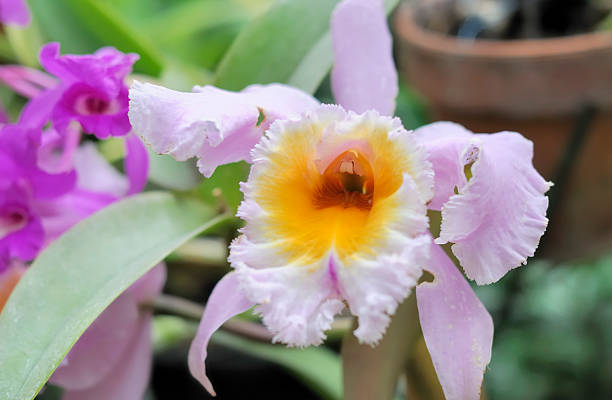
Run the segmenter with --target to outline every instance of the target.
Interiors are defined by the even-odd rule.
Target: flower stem
[[[140,304],[141,306],[153,310],[158,313],[178,316],[190,320],[199,322],[206,307],[199,304],[183,298],[166,294],[160,294],[154,301]],[[274,335],[266,329],[263,325],[242,319],[234,318],[226,322],[221,328],[228,332],[257,341],[268,343],[272,342]],[[328,331],[328,335],[331,339],[341,337],[352,327],[352,318],[338,318],[332,325],[332,329]]]
[[[188,319],[196,321],[200,320],[205,308],[201,305],[183,298],[165,294],[161,294],[153,302],[141,304],[145,307],[150,308],[160,313],[175,315]],[[233,318],[225,323],[221,328],[226,331],[232,333],[254,340],[268,343],[272,341],[273,335],[262,325],[252,322]]]

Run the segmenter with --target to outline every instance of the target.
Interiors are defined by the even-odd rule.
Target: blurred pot
[[[416,20],[412,3],[404,2],[398,8],[394,19],[398,46],[398,58],[401,74],[428,101],[433,119],[457,121],[475,132],[519,131],[535,143],[535,166],[547,179],[556,181],[551,200],[555,205],[544,248],[545,254],[558,259],[581,257],[612,248],[612,73],[612,35],[608,33],[594,33],[558,38],[507,41],[459,39],[423,29]],[[565,162],[567,169],[565,175],[562,166]]]

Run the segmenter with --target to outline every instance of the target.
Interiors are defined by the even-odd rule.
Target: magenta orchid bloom
[[[0,252],[5,252],[9,260],[15,258],[25,261],[30,261],[37,255],[44,243],[44,233],[41,218],[36,209],[46,202],[53,201],[66,194],[74,188],[76,181],[76,175],[74,171],[55,174],[48,173],[40,168],[37,163],[37,149],[39,137],[35,132],[27,131],[17,126],[5,126],[0,131],[0,169],[3,173],[0,177]],[[0,261],[0,272],[7,264]]]
[[[112,136],[123,136],[125,140],[126,154],[124,167],[129,180],[128,194],[138,193],[145,187],[148,175],[149,161],[147,150],[138,137],[130,132],[131,128],[128,117],[128,90],[124,82],[125,78],[131,71],[133,63],[139,58],[136,54],[124,54],[111,47],[102,48],[91,55],[59,55],[59,43],[50,43],[42,47],[40,54],[40,61],[47,71],[58,77],[59,81],[43,72],[20,66],[0,66],[0,79],[17,92],[31,99],[25,107],[20,117],[19,125],[34,130],[39,130],[51,120],[53,128],[42,135],[41,152],[51,153],[61,151],[63,156],[54,166],[46,165],[54,171],[60,171],[69,167],[72,162],[72,157],[81,139],[81,130],[93,134],[101,140]]]
[[[331,20],[334,60],[331,85],[339,105],[321,105],[311,96],[284,85],[253,85],[236,94],[211,87],[196,87],[193,93],[181,93],[150,84],[134,83],[130,91],[130,119],[135,131],[156,151],[183,160],[197,156],[200,171],[208,177],[219,164],[242,160],[253,163],[248,181],[241,186],[245,197],[237,213],[247,223],[231,246],[229,261],[234,269],[217,284],[210,297],[189,354],[190,371],[212,395],[214,391],[205,371],[206,350],[211,335],[228,319],[254,306],[276,341],[293,346],[320,345],[335,316],[346,307],[360,322],[354,333],[362,343],[375,345],[382,337],[397,307],[415,288],[422,330],[447,400],[478,400],[485,368],[490,361],[493,332],[492,319],[457,268],[438,244],[449,243],[467,276],[481,285],[494,282],[532,256],[545,229],[548,184],[532,166],[532,143],[517,133],[478,135],[452,123],[436,123],[408,133],[397,118],[391,118],[398,89],[391,42],[381,1],[345,0],[336,7]],[[429,232],[428,209],[442,211],[441,235],[434,240]],[[434,281],[418,283],[424,269],[434,275]]]
[[[0,23],[5,24],[15,24],[25,26],[29,24],[31,17],[25,0],[0,0]]]
[[[131,128],[127,117],[128,99],[128,91],[124,81],[127,74],[131,72],[132,66],[139,56],[135,54],[124,54],[111,47],[102,48],[91,55],[59,55],[59,43],[50,43],[42,47],[40,54],[41,65],[51,74],[60,79],[60,84],[52,89],[46,91],[33,99],[24,110],[22,120],[41,127],[50,118],[54,126],[60,133],[64,132],[72,121],[80,123],[84,131],[95,135],[100,139],[128,134]]]

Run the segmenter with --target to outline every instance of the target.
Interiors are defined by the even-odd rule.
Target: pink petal
[[[77,188],[93,192],[97,192],[116,197],[121,197],[125,195],[128,189],[128,182],[125,177],[114,168],[98,151],[96,145],[90,142],[87,142],[78,147],[74,154],[73,160],[75,169],[78,177],[77,182]]]
[[[490,360],[493,335],[493,323],[490,316],[461,274],[439,246],[432,245],[428,270],[434,275],[434,281],[421,283],[416,290],[419,314],[423,334],[437,374],[447,400],[479,400],[484,371]]]
[[[45,246],[51,243],[72,226],[95,212],[117,200],[117,197],[108,194],[76,189],[69,193],[55,200],[36,203],[35,208],[42,220],[45,236]]]
[[[183,93],[146,83],[134,82],[130,90],[130,100],[129,115],[134,131],[159,154],[169,154],[181,162],[194,156],[199,158],[198,167],[205,176],[210,176],[218,165],[243,160],[250,161],[250,151],[261,137],[265,128],[277,118],[288,118],[316,107],[318,103],[314,98],[296,89],[281,85],[251,86],[240,92],[230,92],[211,87],[196,87],[194,93]],[[264,117],[264,121],[259,121],[260,111]]]
[[[239,284],[236,273],[231,272],[218,282],[209,298],[196,335],[190,347],[188,358],[189,369],[191,373],[205,388],[208,392],[214,396],[215,392],[210,381],[206,375],[205,362],[207,355],[207,349],[208,343],[212,335],[221,325],[234,316],[243,312],[255,305],[245,297],[243,295],[239,289]]]
[[[392,55],[392,38],[387,26],[385,13],[382,0],[345,0],[337,6],[332,15],[331,24],[331,31],[334,53],[334,65],[331,76],[333,92],[337,103],[350,110],[360,113],[370,109],[378,110],[382,115],[392,115],[395,108],[395,98],[398,92],[398,81]]]
[[[361,343],[374,345],[380,341],[398,305],[411,293],[422,273],[422,266],[428,261],[431,236],[427,233],[428,223],[425,205],[421,199],[415,181],[406,173],[403,184],[389,200],[403,203],[402,215],[394,225],[389,227],[391,239],[387,249],[377,249],[380,253],[374,258],[362,258],[353,260],[350,265],[338,269],[340,291],[350,307],[351,313],[359,318],[359,327],[353,332]]]
[[[0,0],[0,23],[13,23],[18,25],[25,26],[29,24],[31,19],[29,11],[26,4],[25,0]]]
[[[151,312],[141,308],[140,303],[154,299],[161,291],[166,277],[165,265],[159,264],[140,278],[114,301],[88,328],[73,347],[51,377],[51,381],[67,390],[66,399],[111,399],[128,400],[141,398],[146,388],[150,371],[152,346],[151,341]]]
[[[2,81],[13,90],[25,97],[32,98],[37,96],[46,89],[51,89],[57,85],[57,80],[44,72],[31,68],[19,65],[4,65],[0,67],[0,80]]]
[[[124,354],[131,352],[130,343],[138,332],[140,321],[138,306],[129,295],[121,295],[100,315],[78,340],[62,363],[55,371],[51,378],[51,382],[61,386],[68,390],[82,390],[96,385],[104,379],[115,367]]]
[[[311,265],[294,265],[259,269],[250,267],[238,260],[247,259],[236,254],[236,246],[232,246],[232,254],[231,261],[239,278],[241,287],[248,299],[257,304],[255,311],[261,315],[265,326],[275,335],[272,341],[281,342],[293,346],[302,347],[321,344],[325,337],[324,332],[330,329],[334,318],[344,307],[336,290],[333,274],[329,273],[326,265],[319,266]]]
[[[144,188],[147,182],[149,166],[149,156],[144,145],[136,134],[131,133],[125,138],[126,150],[126,154],[124,162],[125,170],[129,180],[129,189],[127,193],[129,195],[141,192]]]
[[[510,270],[526,262],[527,257],[532,257],[547,226],[546,214],[548,199],[545,195],[551,184],[545,181],[532,166],[533,144],[518,133],[506,132],[491,134],[473,134],[461,126],[449,123],[435,123],[419,129],[415,132],[417,139],[427,147],[430,153],[430,160],[434,166],[436,195],[430,208],[442,207],[442,221],[440,237],[435,242],[439,244],[453,242],[452,250],[469,278],[481,285],[497,281]],[[463,171],[465,166],[471,165],[472,178],[468,181]],[[454,194],[455,187],[458,194]]]
[[[41,129],[50,119],[54,108],[64,92],[62,88],[53,88],[45,91],[33,98],[26,104],[22,110],[18,124],[26,128]]]
[[[67,390],[64,394],[63,400],[133,400],[142,399],[148,384],[152,361],[151,314],[143,317],[141,321],[136,328],[136,333],[127,345],[129,351],[125,351],[109,374],[94,386],[83,390]]]

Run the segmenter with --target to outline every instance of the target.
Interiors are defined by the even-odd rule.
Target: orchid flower
[[[111,136],[124,136],[131,130],[127,116],[128,94],[124,81],[127,74],[131,72],[132,65],[139,58],[135,53],[124,54],[111,47],[102,48],[91,55],[59,55],[59,43],[49,43],[42,47],[40,54],[41,65],[51,74],[59,79],[60,84],[36,97],[24,109],[22,120],[34,120],[41,126],[50,118],[55,128],[62,134],[72,121],[79,121],[84,131],[96,135],[100,140]]]
[[[3,173],[0,177],[0,253],[5,252],[7,259],[15,258],[25,261],[30,261],[35,257],[42,247],[44,242],[44,232],[41,219],[36,210],[39,205],[49,201],[53,201],[72,190],[76,182],[76,173],[72,171],[55,174],[50,174],[40,168],[37,163],[37,148],[40,135],[35,132],[25,130],[18,126],[5,126],[0,131],[0,169]],[[0,271],[7,265],[0,264]]]
[[[41,151],[62,150],[64,155],[55,169],[60,170],[67,168],[71,165],[73,154],[81,138],[81,130],[94,135],[99,139],[104,139],[114,136],[123,136],[125,140],[126,154],[124,167],[129,179],[128,194],[138,193],[144,188],[148,174],[148,155],[144,146],[138,137],[131,133],[131,128],[127,114],[128,106],[128,90],[124,80],[139,56],[133,53],[125,54],[111,47],[101,48],[93,54],[79,55],[59,55],[59,43],[49,43],[42,47],[40,54],[41,65],[58,79],[43,72],[20,66],[0,66],[0,78],[17,92],[31,99],[24,108],[19,120],[19,125],[35,130],[40,129],[51,120],[53,129],[47,130],[50,134],[43,134],[43,143]]]
[[[252,164],[249,178],[241,187],[245,197],[237,213],[247,223],[231,246],[229,260],[234,270],[220,281],[211,294],[189,354],[189,370],[211,394],[215,393],[205,371],[206,349],[211,335],[228,319],[253,307],[277,341],[293,346],[320,345],[335,316],[346,307],[358,318],[358,328],[353,332],[360,342],[376,346],[397,307],[415,288],[423,334],[447,400],[478,399],[484,371],[490,360],[493,331],[492,319],[461,274],[438,244],[448,243],[469,278],[480,284],[493,283],[532,256],[547,225],[545,193],[550,186],[532,167],[532,143],[517,133],[475,134],[456,124],[436,123],[408,133],[397,118],[391,118],[397,89],[397,74],[393,65],[391,39],[381,1],[344,0],[333,10],[331,27],[334,55],[332,86],[338,105],[321,105],[310,96],[286,85],[252,85],[237,93],[206,86],[194,88],[193,93],[182,93],[154,85],[135,82],[130,89],[130,120],[135,131],[159,153],[169,154],[179,160],[197,157],[200,171],[208,177],[218,165],[243,159]],[[441,236],[434,241],[429,232],[428,209],[442,211]],[[418,283],[424,269],[433,275],[434,281]]]

